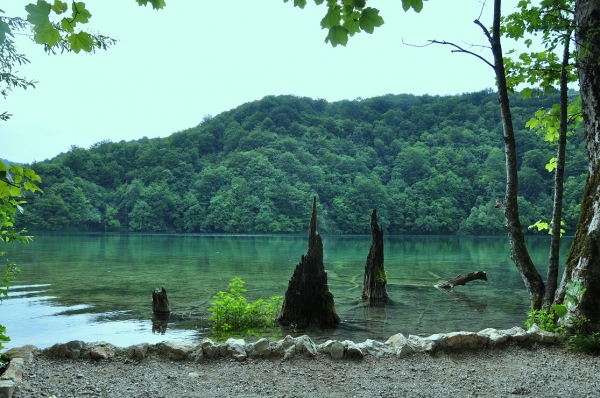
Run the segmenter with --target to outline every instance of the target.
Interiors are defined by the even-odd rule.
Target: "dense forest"
[[[369,233],[369,212],[377,207],[380,222],[387,234],[503,234],[504,216],[493,205],[504,196],[506,178],[499,107],[496,93],[490,90],[453,96],[392,95],[335,102],[290,96],[270,96],[238,107],[215,117],[205,116],[199,125],[164,138],[144,139],[128,142],[100,142],[87,149],[75,147],[53,159],[30,165],[42,178],[44,195],[28,195],[25,211],[18,219],[18,226],[31,230],[76,231],[125,231],[215,233],[305,233],[310,216],[312,195],[318,196],[320,219],[319,230],[324,233]],[[525,100],[517,93],[511,97],[519,154],[520,208],[523,226],[551,218],[553,175],[544,168],[556,150],[524,125],[539,108],[548,108],[559,101],[557,93]],[[564,219],[567,233],[575,230],[587,170],[582,133],[576,131],[569,137],[565,182]]]

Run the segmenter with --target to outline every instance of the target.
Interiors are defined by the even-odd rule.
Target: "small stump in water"
[[[170,306],[166,290],[163,286],[161,290],[157,289],[152,292],[152,309],[154,314],[170,314],[171,312]]]
[[[336,326],[340,323],[340,319],[335,310],[333,294],[329,290],[327,282],[327,274],[324,269],[323,258],[323,246],[321,237],[317,232],[317,222],[316,197],[314,197],[308,237],[308,252],[301,257],[301,261],[296,267],[285,294],[281,314],[277,321],[284,326],[293,325],[302,329],[312,324],[317,324],[323,327],[329,327]]]
[[[371,223],[372,241],[365,268],[363,287],[361,298],[364,300],[387,302],[388,298],[386,290],[387,278],[384,266],[384,255],[383,232],[382,228],[378,224],[376,210],[374,209],[371,215]]]

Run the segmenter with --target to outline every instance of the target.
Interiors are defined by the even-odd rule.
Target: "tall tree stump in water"
[[[296,267],[285,294],[281,314],[278,319],[279,323],[284,326],[294,325],[299,328],[305,328],[311,324],[317,324],[324,328],[338,325],[340,320],[335,310],[333,294],[329,290],[327,282],[327,275],[324,269],[323,258],[323,246],[321,237],[317,232],[317,220],[316,197],[314,197],[308,237],[308,252],[301,257],[301,261]]]
[[[386,290],[387,278],[384,266],[384,254],[383,231],[377,222],[377,218],[376,209],[374,209],[371,215],[371,223],[372,241],[366,263],[365,270],[362,294],[361,298],[364,300],[379,301],[387,302],[388,298]]]

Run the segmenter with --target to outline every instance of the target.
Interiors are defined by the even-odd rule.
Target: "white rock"
[[[262,357],[270,357],[272,353],[271,345],[270,341],[266,338],[262,338],[254,343],[254,348],[255,356]]]
[[[526,331],[532,341],[536,342],[551,343],[555,343],[561,340],[562,337],[558,334],[542,330],[536,323]]]
[[[361,358],[365,357],[363,352],[357,344],[351,341],[347,340],[343,342],[343,344],[345,346],[345,350],[346,354],[349,358]]]
[[[394,354],[402,358],[412,353],[413,351],[409,344],[408,345],[408,340],[401,332],[390,337],[386,342],[392,347]]]
[[[0,380],[0,396],[4,396],[7,398],[11,398],[14,392],[16,385],[15,381],[9,380]]]
[[[436,348],[435,343],[427,338],[422,337],[414,335],[409,335],[407,342],[413,352],[432,352]]]
[[[204,355],[205,356],[209,358],[213,358],[218,356],[220,355],[219,344],[213,342],[212,340],[208,339],[204,339],[201,344]]]
[[[385,344],[381,342],[370,339],[365,340],[367,341],[357,344],[357,345],[362,352],[373,356],[378,357],[395,353],[395,351],[390,344]]]
[[[292,336],[288,335],[282,340],[277,341],[273,344],[272,349],[273,353],[283,357],[284,359],[288,359],[292,358],[295,354],[296,349],[295,346],[295,340]]]
[[[306,354],[311,357],[316,356],[318,351],[316,345],[306,334],[295,339],[295,352],[299,354]]]
[[[166,341],[160,343],[156,345],[158,352],[163,356],[171,360],[182,360],[186,359],[189,353],[193,350],[194,346],[191,342],[170,341]]]
[[[245,348],[245,342],[243,339],[239,339],[229,338],[224,345],[227,347],[228,353],[230,353],[233,358],[240,362],[245,360],[247,356]]]
[[[528,334],[523,328],[517,327],[513,327],[513,328],[505,330],[499,330],[499,332],[504,334],[508,336],[511,341],[520,342],[525,340],[528,338]]]
[[[447,346],[447,341],[446,343],[447,335],[442,333],[437,333],[439,334],[434,334],[427,337],[425,339],[430,341],[433,342],[435,347],[438,347],[443,348]]]
[[[503,343],[509,340],[509,336],[505,333],[496,329],[492,328],[487,328],[477,333],[479,334],[487,337],[490,345],[493,346]]]
[[[476,348],[484,346],[488,343],[489,339],[486,335],[481,335],[477,333],[460,331],[462,332],[454,332],[446,334],[446,347],[450,349],[458,350],[463,349],[469,349]]]

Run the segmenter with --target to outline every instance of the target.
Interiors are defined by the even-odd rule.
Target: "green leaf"
[[[332,46],[335,47],[339,44],[346,46],[348,39],[348,30],[341,26],[335,26],[330,28],[327,36],[325,40],[326,43],[330,42]]]
[[[521,92],[522,98],[526,99],[527,98],[531,98],[533,93],[533,89],[531,88],[524,88]]]
[[[307,0],[294,0],[294,6],[302,9],[306,6],[307,2]]]
[[[21,197],[22,195],[22,194],[20,186],[12,186],[9,191],[10,191],[9,195],[13,197]]]
[[[85,7],[85,3],[81,2],[73,2],[72,5],[72,22],[80,23],[84,24],[89,22],[89,18],[91,18],[91,14]]]
[[[167,5],[166,4],[165,0],[137,0],[137,3],[141,6],[145,6],[150,2],[153,8],[153,9],[158,10],[163,8]]]
[[[59,31],[55,28],[53,26],[49,21],[46,25],[36,25],[34,28],[35,33],[34,37],[34,41],[39,44],[47,44],[50,48],[56,45],[60,39],[60,35]]]
[[[82,31],[74,35],[74,33],[68,36],[68,41],[71,45],[71,49],[76,53],[78,53],[82,50],[86,52],[90,52],[93,46],[94,42],[90,35],[86,32]]]
[[[412,7],[417,13],[421,11],[423,7],[423,0],[402,0],[402,7],[404,11],[408,11]]]
[[[563,318],[567,313],[567,306],[563,304],[553,304],[551,307],[559,318]]]
[[[384,23],[383,17],[379,16],[379,10],[369,7],[363,10],[361,16],[359,20],[360,28],[368,33],[372,34],[374,32],[374,28],[382,26]]]
[[[11,30],[8,24],[5,22],[1,20],[0,21],[0,45],[2,45],[6,39],[6,34],[8,34],[12,36]]]
[[[42,0],[38,0],[36,4],[31,3],[24,8],[28,12],[27,21],[31,23],[35,26],[40,25],[44,25],[49,22],[49,16],[51,9],[50,4]]]
[[[553,172],[556,169],[557,165],[557,159],[558,158],[554,157],[549,160],[549,162],[545,165],[545,169],[549,172]]]
[[[328,11],[324,18],[322,19],[320,24],[323,29],[330,29],[334,27],[339,26],[341,21],[341,16],[340,9],[336,7],[328,8]]]
[[[67,18],[63,18],[61,21],[61,28],[70,33],[72,33],[74,32],[75,22],[73,22]]]
[[[53,5],[51,7],[52,11],[53,11],[58,15],[59,15],[67,11],[68,7],[67,3],[63,2],[59,0],[55,0]]]

